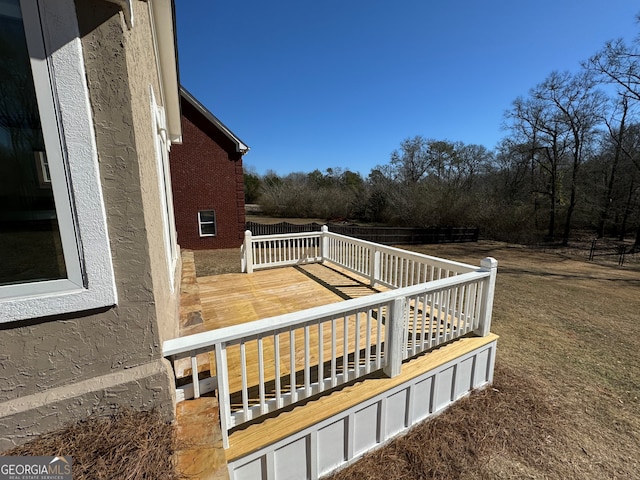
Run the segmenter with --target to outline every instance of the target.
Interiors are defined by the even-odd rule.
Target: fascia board
[[[158,57],[163,96],[163,105],[166,115],[169,138],[172,143],[182,143],[182,136],[180,106],[177,61],[173,12],[173,5],[171,0],[151,0],[153,20],[158,52]]]

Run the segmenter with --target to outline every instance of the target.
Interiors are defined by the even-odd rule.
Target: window
[[[97,156],[80,43],[73,0],[51,2],[43,0],[0,0],[0,260],[0,322],[57,314],[111,305],[116,302],[113,273],[97,164]]]
[[[203,210],[198,212],[199,233],[201,237],[212,236],[216,236],[216,228],[215,211],[211,210]]]
[[[171,191],[171,182],[169,166],[169,152],[171,143],[167,134],[167,125],[165,111],[163,107],[158,105],[152,88],[150,88],[150,95],[151,101],[153,126],[155,130],[155,142],[156,162],[158,177],[161,209],[162,209],[163,232],[167,262],[169,280],[169,284],[172,292],[174,291],[175,283],[175,271],[177,264],[178,253],[177,236],[175,228],[175,220],[173,206],[173,199]]]
[[[67,278],[67,267],[62,242],[55,196],[56,191],[66,187],[64,179],[58,179],[55,190],[41,188],[47,181],[51,184],[51,178],[40,111],[46,116],[50,106],[45,104],[39,109],[27,42],[18,0],[0,0],[0,233],[0,245],[3,261],[0,270],[0,285]],[[49,155],[59,157],[61,153],[59,145],[48,145]]]

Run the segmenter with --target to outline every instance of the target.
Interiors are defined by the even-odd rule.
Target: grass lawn
[[[499,263],[492,331],[500,335],[494,385],[453,405],[450,409],[337,473],[331,480],[468,479],[625,479],[640,478],[640,263],[637,257],[628,259],[624,267],[618,267],[615,257],[591,263],[570,249],[546,251],[492,242],[405,247],[424,253],[476,264],[485,256],[494,256]],[[86,467],[108,460],[108,465],[130,465],[137,474],[126,478],[156,478],[160,463],[149,451],[158,451],[167,459],[174,442],[170,430],[150,429],[147,417],[135,422],[127,417],[109,434],[98,418],[99,429],[85,426],[59,433],[57,439],[47,437],[6,454],[52,455],[58,449]],[[199,276],[239,271],[239,249],[196,252],[196,269]],[[125,478],[120,472],[112,471],[102,478]]]
[[[476,264],[481,257],[494,256],[499,262],[492,331],[500,335],[494,386],[472,396],[431,421],[414,428],[408,435],[369,455],[365,459],[334,475],[333,480],[359,479],[478,478],[603,478],[640,478],[640,267],[636,258],[619,268],[613,258],[606,263],[587,262],[569,250],[547,252],[492,242],[408,247],[420,252]]]

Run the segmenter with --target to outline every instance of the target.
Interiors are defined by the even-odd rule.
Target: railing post
[[[385,366],[383,370],[386,375],[391,378],[395,377],[401,373],[404,323],[405,298],[399,298],[394,300],[392,305],[390,305],[390,310],[385,327]]]
[[[242,263],[242,273],[253,273],[253,260],[252,237],[252,233],[249,229],[245,231],[244,245]]]
[[[218,389],[218,398],[219,414],[221,426],[222,443],[224,448],[229,448],[228,431],[230,427],[231,410],[229,394],[229,383],[226,346],[225,344],[216,344],[214,350],[216,366],[216,374]]]
[[[321,236],[320,234],[321,242],[321,258],[323,263],[328,258],[329,250],[329,239],[328,234],[329,230],[327,225],[323,225],[321,228]]]
[[[488,257],[481,260],[481,271],[490,272],[490,275],[483,287],[482,296],[483,296],[478,328],[473,332],[477,335],[482,336],[487,336],[490,332],[494,296],[498,262],[495,258]]]
[[[370,261],[370,286],[374,286],[380,278],[380,261],[381,253],[375,245],[371,254]]]

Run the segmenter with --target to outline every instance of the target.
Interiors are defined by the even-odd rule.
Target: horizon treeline
[[[478,226],[484,238],[527,243],[545,241],[567,243],[575,231],[621,239],[635,234],[635,245],[640,244],[640,39],[629,43],[619,40],[609,42],[581,66],[577,73],[555,71],[523,96],[516,98],[505,112],[503,125],[506,135],[493,151],[484,146],[418,135],[402,140],[385,165],[376,165],[365,177],[344,167],[329,168],[325,171],[296,172],[281,176],[272,171],[260,176],[252,169],[245,172],[245,201],[260,205],[265,214],[274,216],[347,220],[398,226]]]

